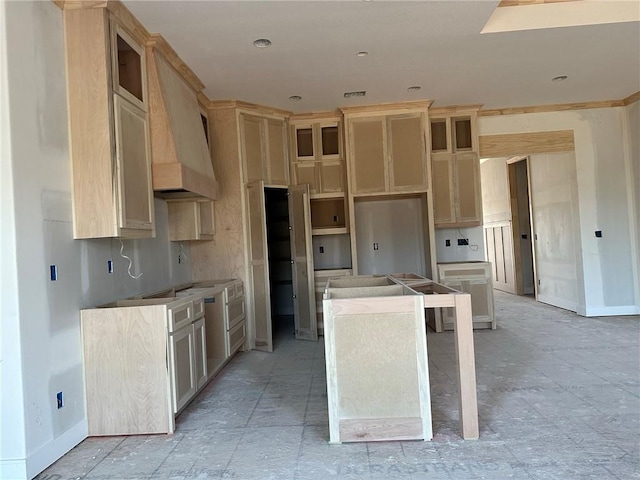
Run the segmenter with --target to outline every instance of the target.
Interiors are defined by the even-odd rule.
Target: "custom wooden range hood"
[[[163,42],[165,51],[168,46],[160,35],[152,35],[151,41],[147,45],[147,64],[149,88],[153,188],[157,196],[165,198],[204,197],[215,200],[219,195],[219,187],[214,174],[209,149],[203,129],[197,93],[185,79],[171,64],[156,45]]]

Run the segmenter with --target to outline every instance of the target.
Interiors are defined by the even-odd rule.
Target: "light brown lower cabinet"
[[[193,298],[151,298],[149,299],[125,300],[99,308],[81,310],[81,320],[88,427],[88,435],[115,435],[157,433],[172,433],[175,427],[174,414],[181,409],[196,392]]]
[[[102,307],[81,310],[81,323],[87,406],[88,430],[89,436],[165,433],[174,433],[175,417],[245,343],[245,322],[244,289],[241,281],[225,280],[212,282],[209,288],[190,288],[175,293],[173,289],[165,294],[178,296],[165,298],[152,295],[148,298],[123,300]]]
[[[472,261],[468,262],[445,262],[437,264],[439,280],[440,283],[454,289],[471,295],[473,329],[485,328],[496,329],[496,322],[494,312],[493,292],[491,263],[482,261]],[[455,313],[452,308],[443,308],[443,324],[444,330],[453,330]]]

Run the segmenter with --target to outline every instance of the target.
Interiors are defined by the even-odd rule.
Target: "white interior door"
[[[251,288],[249,297],[251,318],[255,340],[255,349],[273,352],[269,272],[267,244],[264,181],[256,181],[247,184],[247,205],[248,215],[249,259]]]
[[[538,301],[570,310],[576,312],[579,296],[579,285],[577,271],[577,241],[579,237],[575,152],[530,155],[530,174],[532,217],[534,236],[534,249],[535,272],[537,281],[536,296]]]
[[[288,199],[290,231],[294,307],[294,318],[296,339],[300,339],[318,341],[317,330],[313,258],[311,236],[311,227],[309,193],[309,185],[290,186]]]

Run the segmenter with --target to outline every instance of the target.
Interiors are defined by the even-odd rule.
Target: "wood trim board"
[[[522,133],[491,135],[481,135],[479,138],[479,150],[481,158],[505,157],[526,154],[558,152],[574,151],[575,149],[573,130],[561,130],[558,131]]]

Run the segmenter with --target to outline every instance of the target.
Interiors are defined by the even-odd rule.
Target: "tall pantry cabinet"
[[[435,109],[430,112],[431,146],[431,164],[433,179],[435,222],[435,228],[454,228],[478,226],[482,224],[482,210],[479,165],[479,153],[477,129],[477,114],[479,106],[475,106]]]
[[[398,255],[402,255],[403,236],[408,232],[397,231],[389,232],[389,224],[382,225],[380,230],[390,234],[382,243],[376,238],[372,238],[357,235],[358,211],[378,211],[376,202],[384,202],[389,205],[397,205],[398,201],[410,201],[418,203],[419,230],[423,239],[411,248],[421,250],[419,257],[424,260],[424,268],[416,271],[430,276],[434,274],[436,266],[430,172],[429,141],[429,100],[400,103],[341,108],[344,115],[347,161],[348,199],[350,222],[351,256],[354,275],[364,273],[393,273],[375,271],[377,264],[393,265],[406,262],[397,262]],[[372,260],[360,265],[365,258],[360,254],[365,250],[375,252],[365,257]],[[379,215],[374,219],[385,221]]]
[[[72,169],[73,197],[74,238],[91,238],[110,237],[133,238],[151,237],[155,235],[151,170],[145,52],[142,45],[143,39],[137,38],[117,21],[106,8],[64,9],[64,19],[71,165]]]

